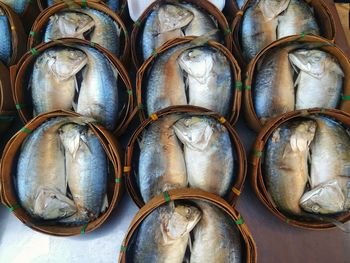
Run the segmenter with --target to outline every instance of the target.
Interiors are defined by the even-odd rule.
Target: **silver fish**
[[[180,67],[186,72],[190,105],[200,106],[217,112],[224,116],[229,114],[232,98],[232,87],[233,79],[230,64],[227,58],[220,52],[214,49],[206,47],[198,47],[196,48],[189,49],[182,53],[178,59]]]
[[[99,216],[100,212],[104,212],[108,205],[107,194],[106,194],[108,170],[108,160],[104,149],[99,140],[92,130],[85,126],[69,123],[60,127],[59,134],[60,139],[65,150],[65,160],[68,185],[73,199],[78,211],[72,216],[61,221],[65,223],[71,222],[80,224],[89,222],[95,219]]]
[[[11,58],[12,52],[12,38],[9,21],[6,14],[4,10],[0,8],[0,34],[2,37],[2,39],[0,43],[0,59],[3,63],[8,64]]]
[[[144,262],[161,263],[165,262],[178,263],[182,263],[185,255],[186,249],[190,235],[190,231],[196,226],[201,217],[201,213],[197,207],[185,205],[165,205],[155,209],[142,223],[136,237],[134,237],[132,249],[130,251],[131,258],[130,262],[139,263]]]
[[[83,80],[81,84],[76,111],[82,115],[94,118],[106,127],[111,130],[115,128],[118,116],[119,101],[118,90],[118,80],[117,82],[118,75],[117,70],[113,64],[100,52],[94,48],[85,46],[78,46],[87,56],[88,61],[87,66],[83,70]]]
[[[302,33],[320,35],[320,30],[317,23],[316,19],[313,14],[309,6],[305,0],[290,0],[288,7],[285,12],[284,12],[278,17],[277,38],[279,39],[288,36],[294,35],[298,35]]]
[[[75,91],[77,88],[76,74],[87,64],[87,56],[82,52],[76,49],[68,48],[62,49],[49,49],[42,54],[36,59],[30,81],[30,85],[32,96],[34,112],[34,116],[41,113],[51,111],[55,109],[64,109],[68,110],[72,108]]]
[[[350,176],[350,138],[349,133],[341,124],[329,118],[320,116],[314,118],[317,123],[316,135],[311,145],[311,155],[312,153],[311,163],[310,182],[311,188],[314,188],[321,184],[333,179],[335,179],[340,176]]]
[[[186,93],[185,89],[184,76],[180,66],[178,63],[178,58],[181,54],[189,45],[182,45],[173,48],[167,51],[160,56],[158,56],[149,72],[148,76],[146,94],[146,102],[148,115],[165,108],[169,106],[178,105],[186,105],[187,103]]]
[[[155,122],[143,133],[140,150],[138,181],[139,189],[145,203],[155,196],[167,190],[177,188],[182,188],[187,186],[187,182],[186,167],[184,158],[180,143],[176,136],[172,126],[181,117],[178,115],[169,115],[171,116],[164,117]]]
[[[339,102],[343,86],[344,73],[337,61],[335,57],[330,54],[320,50],[305,50],[297,50],[289,54],[289,58],[294,68],[299,71],[297,80],[294,84],[297,86],[296,99],[296,109],[303,109],[319,107],[320,108],[336,108]]]
[[[239,9],[242,9],[244,7],[248,0],[236,0],[237,5]]]
[[[57,13],[50,17],[49,23],[47,25],[45,30],[44,39],[45,42],[49,42],[49,41],[61,38],[70,37],[74,38],[85,39],[84,34],[92,30],[95,25],[93,19],[89,16],[80,12],[76,11],[64,10],[64,11]]]
[[[0,2],[1,2],[7,5],[12,8],[13,11],[18,14],[22,14],[25,10],[27,6],[28,6],[30,2],[27,0],[0,0]]]
[[[300,215],[302,212],[299,205],[299,201],[304,192],[308,179],[308,164],[309,146],[315,136],[316,122],[312,120],[296,120],[282,124],[272,135],[268,140],[265,151],[264,166],[264,177],[266,181],[267,189],[276,205],[281,211],[296,215]]]
[[[211,118],[203,117],[185,117],[176,122],[174,126],[175,133],[184,145],[184,152],[189,186],[193,188],[197,188],[223,196],[227,193],[232,185],[234,177],[234,159],[233,150],[229,134],[226,128],[217,121]]]
[[[264,122],[268,119],[293,110],[295,105],[295,94],[293,78],[293,70],[288,59],[288,52],[290,48],[285,48],[275,49],[270,53],[265,55],[261,63],[257,68],[257,74],[254,83],[253,100],[256,113],[259,119]]]
[[[194,241],[192,245],[190,260],[190,263],[201,263],[205,262],[226,263],[238,263],[243,261],[242,255],[241,238],[240,233],[235,223],[216,206],[204,201],[196,201],[195,203],[200,209],[202,213],[202,217],[198,224],[194,227],[193,231]]]
[[[61,118],[55,118],[44,123],[30,134],[24,143],[21,150],[17,166],[17,175],[15,179],[17,189],[18,197],[22,206],[33,216],[45,219],[54,219],[68,217],[76,212],[76,207],[73,201],[66,196],[67,192],[67,180],[65,174],[65,160],[63,149],[57,134],[59,127],[73,119]]]
[[[120,2],[119,4],[120,0],[107,0],[105,1],[109,8],[115,12],[119,10]]]

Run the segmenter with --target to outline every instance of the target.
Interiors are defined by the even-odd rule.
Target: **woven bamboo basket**
[[[0,7],[5,13],[8,19],[11,28],[11,32],[12,40],[11,38],[12,48],[12,54],[10,59],[8,65],[12,65],[18,62],[18,61],[21,57],[26,51],[26,46],[25,44],[27,37],[20,18],[18,14],[17,14],[8,6],[1,2],[0,3]]]
[[[287,113],[273,120],[263,127],[263,128],[258,135],[252,149],[249,163],[250,174],[250,178],[253,189],[260,200],[273,214],[283,221],[291,225],[298,227],[310,229],[326,229],[335,227],[335,225],[331,223],[326,219],[322,220],[306,220],[291,218],[280,211],[273,201],[271,196],[267,190],[262,167],[263,159],[263,154],[265,146],[269,138],[278,127],[284,123],[297,118],[310,116],[311,114],[321,115],[332,118],[340,122],[346,127],[350,127],[350,114],[343,111],[337,110],[312,109],[308,110],[301,110]],[[348,212],[339,214],[334,218],[339,222],[346,223],[350,218],[350,211]]]
[[[307,3],[313,8],[317,23],[319,24],[321,31],[321,35],[334,43],[337,31],[334,18],[332,13],[329,9],[327,5],[325,4],[324,0],[306,0]],[[242,51],[240,35],[244,12],[247,8],[252,2],[254,0],[248,0],[241,11],[237,12],[236,16],[231,25],[231,29],[233,36],[232,35],[233,41],[233,52],[235,56],[240,64],[242,68],[245,68],[249,62],[244,59]]]
[[[157,0],[148,7],[134,24],[131,36],[131,53],[133,62],[136,68],[138,68],[142,65],[143,61],[142,55],[139,53],[141,52],[138,46],[140,42],[140,36],[142,33],[144,24],[149,14],[162,3],[167,2],[174,2],[174,0]],[[232,38],[230,29],[227,21],[225,17],[219,9],[215,5],[208,1],[192,0],[186,0],[186,2],[196,5],[205,11],[217,20],[219,28],[225,38],[225,45],[231,52],[232,48]],[[173,40],[169,40],[170,43]]]
[[[158,207],[172,201],[200,200],[208,202],[218,207],[235,222],[241,234],[243,246],[242,245],[243,257],[242,262],[251,263],[257,262],[257,252],[255,243],[249,231],[249,230],[242,217],[238,212],[223,199],[213,194],[196,189],[175,189],[177,190],[172,190],[156,197],[151,200],[143,207],[140,210],[135,216],[129,227],[128,231],[120,248],[119,261],[121,263],[127,262],[128,247],[132,240],[134,234],[136,234],[139,227],[147,216]]]
[[[33,118],[31,97],[26,86],[30,78],[29,73],[37,56],[46,50],[53,47],[77,45],[84,45],[88,46],[92,44],[85,40],[66,38],[58,41],[52,41],[47,43],[43,43],[32,49],[25,54],[17,65],[10,68],[11,79],[14,101],[20,117],[24,124]],[[117,69],[119,74],[119,86],[123,87],[119,95],[120,101],[125,104],[121,111],[117,126],[114,131],[118,136],[124,131],[126,122],[133,108],[133,103],[132,86],[131,81],[125,68],[120,61],[107,50],[99,45],[95,44],[92,46],[103,53]]]
[[[140,207],[144,206],[144,202],[137,186],[136,179],[134,175],[138,170],[138,162],[140,149],[138,147],[138,141],[144,130],[154,122],[163,117],[168,115],[177,113],[180,114],[186,114],[196,116],[209,116],[221,123],[227,130],[230,136],[235,158],[235,179],[229,193],[225,198],[229,203],[234,204],[236,200],[242,192],[246,174],[246,167],[247,167],[244,147],[241,142],[237,133],[229,123],[222,117],[215,113],[205,109],[193,106],[175,106],[173,107],[169,107],[154,114],[143,122],[140,125],[135,131],[129,140],[126,151],[124,173],[127,189],[134,202]]]
[[[122,167],[121,152],[120,148],[115,140],[113,135],[101,126],[96,124],[89,124],[90,128],[94,131],[96,135],[100,140],[105,150],[111,166],[111,174],[109,174],[107,191],[109,206],[106,212],[102,214],[95,220],[84,226],[72,226],[46,225],[32,218],[20,205],[13,182],[16,171],[17,159],[22,145],[24,141],[29,135],[33,131],[50,118],[58,117],[81,116],[75,113],[67,111],[54,111],[52,112],[40,115],[27,124],[10,139],[5,148],[3,153],[1,167],[1,194],[3,202],[18,219],[26,225],[34,230],[47,234],[58,236],[70,236],[82,234],[93,231],[104,223],[118,203],[123,193],[123,187],[121,178],[122,174]]]
[[[75,5],[79,6],[82,8],[89,8],[97,10],[102,12],[110,16],[118,25],[121,29],[120,38],[120,54],[117,56],[123,63],[128,61],[130,56],[130,41],[128,32],[126,27],[120,16],[116,14],[104,4],[97,0],[93,1],[81,1],[75,0]],[[58,3],[44,10],[37,18],[34,23],[30,32],[27,44],[28,48],[29,49],[34,47],[42,42],[43,42],[43,37],[46,26],[51,16],[63,10],[71,7],[69,3],[61,2],[63,3]]]
[[[282,47],[292,43],[302,46],[305,45],[310,45],[316,48],[331,54],[337,59],[341,66],[345,75],[343,83],[343,95],[338,109],[340,109],[350,113],[350,61],[344,52],[332,42],[318,36],[304,35],[306,36],[292,36],[281,39],[274,42],[262,50],[251,62],[248,67],[243,98],[244,102],[243,105],[245,117],[249,126],[256,131],[260,131],[264,125],[258,118],[255,111],[253,103],[254,89],[254,81],[258,64],[264,57],[268,57],[268,53],[276,47]]]
[[[171,42],[166,43],[156,50],[154,55],[147,59],[137,72],[136,81],[136,88],[137,104],[140,109],[139,114],[140,120],[143,121],[147,118],[147,113],[145,108],[146,102],[144,101],[145,87],[147,87],[147,78],[156,58],[160,56],[176,46],[183,45],[189,45],[193,40],[197,39],[194,37],[187,37],[175,39]],[[241,105],[241,98],[242,88],[241,73],[240,68],[237,62],[229,50],[222,45],[214,41],[210,41],[205,44],[206,45],[220,51],[223,55],[224,54],[230,63],[232,75],[234,79],[234,81],[231,88],[233,92],[232,97],[233,97],[232,102],[230,114],[229,116],[225,116],[231,124],[235,124],[238,119],[239,114]],[[190,45],[185,49],[191,48]]]

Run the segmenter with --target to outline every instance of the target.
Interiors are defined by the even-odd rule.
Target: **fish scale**
[[[12,54],[12,38],[11,34],[9,21],[7,17],[5,12],[0,8],[0,35],[2,36],[0,44],[0,59],[3,63],[8,64]]]
[[[18,14],[22,14],[25,10],[27,6],[30,2],[31,1],[25,0],[0,0],[0,2],[2,2],[11,7],[15,13],[16,12]]]

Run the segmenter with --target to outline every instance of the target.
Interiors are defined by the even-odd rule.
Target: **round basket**
[[[129,35],[127,30],[121,18],[104,4],[99,1],[81,1],[75,0],[74,3],[82,8],[89,8],[97,10],[102,12],[106,14],[112,18],[118,25],[121,29],[120,38],[120,53],[117,57],[123,62],[127,62],[130,56],[129,52],[130,48],[130,44]],[[43,42],[43,35],[47,24],[51,16],[65,9],[70,8],[70,4],[63,2],[62,3],[58,3],[44,10],[37,18],[34,23],[30,32],[27,44],[28,49],[32,48],[39,44]]]
[[[11,88],[10,75],[8,68],[3,64],[0,61],[0,73],[1,71],[0,78],[0,113],[11,113],[15,114],[16,113],[16,109],[13,101]]]
[[[241,215],[223,199],[213,194],[196,189],[175,189],[177,190],[172,190],[156,197],[151,200],[143,207],[140,210],[135,216],[129,227],[128,231],[120,248],[119,261],[121,263],[127,262],[127,249],[131,241],[134,234],[137,233],[138,228],[146,217],[154,210],[158,207],[171,201],[184,200],[200,200],[208,202],[219,208],[226,214],[236,223],[237,227],[241,234],[243,246],[242,245],[243,257],[242,262],[251,263],[257,262],[257,255],[256,246],[247,226],[244,221]]]
[[[266,57],[265,55],[273,49],[277,47],[282,47],[292,43],[303,47],[303,44],[311,45],[334,56],[340,64],[344,73],[343,94],[339,109],[349,112],[350,110],[350,62],[345,53],[331,41],[317,36],[306,35],[302,37],[296,36],[287,37],[276,41],[263,49],[251,62],[248,66],[244,92],[244,112],[248,125],[254,130],[258,132],[262,129],[263,123],[259,119],[256,114],[253,103],[254,84],[254,80],[259,62]]]
[[[56,41],[52,41],[47,43],[43,43],[32,49],[25,54],[16,66],[11,67],[10,71],[13,90],[13,95],[17,110],[23,123],[27,123],[33,116],[31,97],[26,87],[30,78],[29,73],[35,61],[37,56],[49,48],[62,46],[67,47],[74,45],[82,45],[89,46],[92,44],[85,40],[67,38]],[[133,108],[133,103],[132,86],[131,81],[126,70],[120,61],[107,50],[96,44],[92,46],[105,55],[118,71],[118,81],[119,85],[123,87],[120,92],[121,101],[125,104],[121,111],[117,126],[114,132],[118,135],[122,133],[125,129],[126,122]]]
[[[324,2],[324,0],[307,0],[306,2],[313,8],[317,23],[319,24],[321,31],[321,35],[326,38],[333,42],[335,41],[335,37],[337,32],[336,29],[335,20],[332,13]],[[238,12],[235,18],[232,23],[231,28],[233,34],[232,39],[233,37],[233,52],[238,61],[242,67],[246,67],[249,62],[244,59],[242,51],[240,35],[244,12],[247,8],[254,0],[247,0],[246,4],[244,5],[243,10]]]
[[[143,30],[144,24],[149,14],[160,4],[166,2],[171,2],[171,0],[157,0],[148,7],[134,24],[131,37],[131,53],[133,62],[136,68],[138,68],[143,64],[143,59],[138,46],[140,42],[140,36]],[[219,9],[213,4],[209,1],[191,0],[186,0],[186,2],[196,5],[205,11],[217,20],[218,26],[222,33],[225,38],[225,45],[231,52],[232,48],[232,38],[230,29],[227,21],[225,17]],[[173,40],[169,40],[170,43]]]
[[[70,226],[46,225],[36,222],[19,204],[16,191],[14,187],[13,181],[16,171],[16,164],[19,152],[24,141],[28,135],[48,119],[56,117],[81,116],[75,113],[66,111],[55,111],[49,113],[40,115],[31,121],[13,136],[7,144],[3,153],[1,167],[1,185],[2,191],[1,195],[4,203],[15,216],[22,222],[29,227],[37,231],[48,234],[58,236],[70,236],[82,234],[93,231],[104,223],[118,203],[123,193],[123,187],[121,179],[122,173],[121,166],[121,155],[120,148],[111,133],[99,125],[93,124],[89,124],[90,128],[95,132],[105,150],[111,166],[111,174],[109,174],[107,192],[109,204],[108,209],[95,220],[83,226]]]
[[[335,227],[335,225],[326,220],[312,220],[308,221],[299,219],[290,218],[279,210],[276,206],[266,188],[262,166],[264,148],[269,138],[276,129],[284,123],[297,118],[306,117],[312,114],[321,115],[332,118],[344,124],[345,126],[350,127],[350,114],[337,110],[309,109],[311,110],[301,110],[287,113],[273,120],[263,127],[256,140],[253,146],[250,158],[250,178],[253,189],[260,200],[273,214],[283,221],[291,225],[298,227],[310,229],[326,229]],[[344,223],[350,219],[350,210],[349,212],[343,213],[335,217],[336,221]]]
[[[189,44],[197,38],[193,37],[186,37],[184,38],[179,38],[165,44],[156,50],[154,55],[147,59],[137,72],[136,81],[136,92],[138,108],[140,109],[139,114],[140,120],[143,121],[147,118],[146,113],[147,115],[144,105],[146,105],[145,101],[144,101],[145,87],[147,87],[147,79],[149,71],[151,70],[155,61],[157,57],[161,56],[169,50],[177,46],[182,45]],[[206,45],[210,47],[220,51],[227,58],[230,63],[232,75],[234,79],[231,88],[233,92],[232,96],[232,100],[231,111],[229,116],[225,116],[231,124],[235,124],[238,119],[239,114],[241,105],[241,95],[242,91],[241,72],[240,68],[237,62],[229,50],[222,45],[214,41],[210,41],[205,44],[200,46],[204,46]],[[192,48],[189,45],[188,48]]]
[[[138,141],[142,135],[143,131],[151,124],[164,116],[179,113],[197,116],[209,116],[221,123],[227,130],[230,136],[235,158],[235,179],[231,187],[231,191],[227,195],[225,199],[231,204],[234,204],[237,198],[238,198],[242,191],[245,179],[247,167],[245,151],[237,133],[229,123],[222,117],[218,115],[218,114],[202,108],[191,106],[177,106],[175,107],[169,107],[154,114],[143,122],[141,124],[135,131],[131,137],[128,143],[125,158],[125,162],[124,173],[127,189],[130,195],[136,204],[141,207],[145,204],[139,191],[134,175],[138,170],[138,164],[139,154]]]
[[[23,25],[20,18],[18,14],[17,14],[8,6],[1,2],[0,3],[0,7],[5,13],[8,19],[11,31],[11,35],[12,39],[11,38],[12,48],[12,54],[10,59],[8,65],[12,65],[18,62],[18,61],[21,57],[26,51],[26,47],[25,43],[27,38],[27,36],[24,30]]]

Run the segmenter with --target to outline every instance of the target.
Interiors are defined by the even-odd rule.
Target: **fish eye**
[[[320,207],[320,206],[316,204],[312,206],[312,211],[317,212],[319,211]]]

